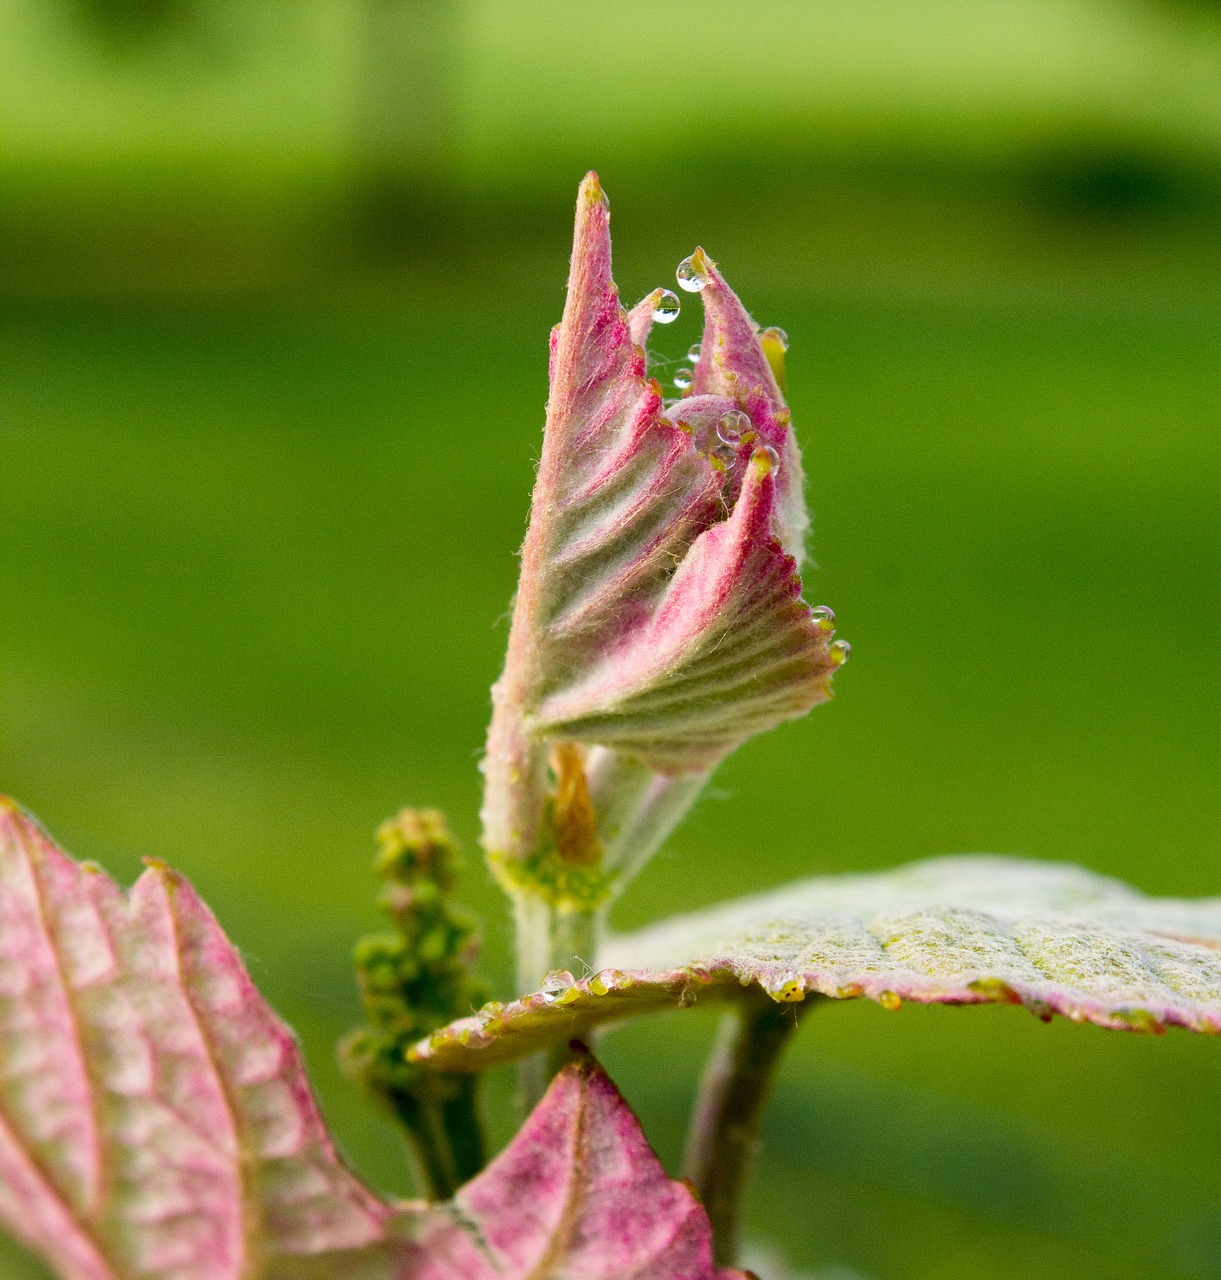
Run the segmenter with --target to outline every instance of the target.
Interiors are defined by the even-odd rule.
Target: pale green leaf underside
[[[1072,866],[984,856],[936,858],[880,873],[812,879],[612,940],[598,958],[604,969],[566,989],[558,987],[456,1022],[416,1048],[414,1055],[447,1070],[473,1070],[518,1058],[557,1041],[584,1036],[602,1023],[703,1001],[729,999],[747,987],[760,986],[778,1000],[868,997],[891,1009],[906,1000],[924,1003],[1020,1003],[1043,1018],[1056,1014],[1110,1028],[1156,1032],[1169,1025],[1221,1034],[1221,899],[1153,899],[1118,881]]]

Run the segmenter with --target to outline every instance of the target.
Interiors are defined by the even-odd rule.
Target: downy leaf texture
[[[667,1177],[626,1103],[592,1058],[582,1052],[561,1074],[508,1149],[446,1204],[384,1203],[342,1165],[313,1100],[297,1043],[259,995],[218,923],[183,878],[154,863],[126,895],[99,869],[72,861],[12,802],[0,796],[0,1223],[67,1280],[684,1280],[743,1280],[740,1273],[714,1270],[708,1216],[686,1186]]]
[[[422,1255],[414,1275],[421,1280],[747,1280],[742,1272],[713,1268],[709,1219],[689,1187],[668,1177],[618,1090],[592,1059],[582,1054],[555,1078],[546,1095],[509,1147],[447,1205],[422,1212],[421,1225],[412,1228]]]
[[[299,1049],[291,1034],[262,1000],[213,916],[181,877],[159,865],[150,866],[126,895],[100,870],[68,859],[14,803],[0,798],[0,1221],[69,1280],[235,1280],[258,1276],[277,1259],[361,1246],[380,1238],[390,1210],[359,1184],[338,1159],[310,1093]]]
[[[706,321],[690,394],[666,407],[659,384],[647,375],[645,348],[661,290],[626,311],[612,278],[608,204],[593,173],[580,186],[567,304],[552,338],[547,417],[504,673],[493,692],[494,716],[488,744],[485,843],[490,851],[520,853],[534,848],[547,742],[567,741],[614,750],[664,776],[706,773],[742,741],[825,700],[843,649],[833,646],[831,612],[806,606],[798,570],[806,528],[801,462],[784,399],[755,324],[706,254],[695,254]],[[509,778],[525,799],[507,798]]]
[[[1056,1014],[1108,1028],[1157,1033],[1170,1026],[1221,1034],[1221,898],[1190,900],[1150,898],[1121,882],[1069,865],[990,856],[956,856],[926,860],[881,873],[811,879],[610,940],[599,955],[600,971],[578,981],[567,974],[552,975],[542,991],[456,1022],[415,1047],[413,1056],[447,1070],[472,1070],[517,1058],[570,1036],[585,1036],[602,1023],[712,1000],[730,1000],[752,986],[778,1000],[870,998],[890,1010],[907,1001],[950,1004],[1007,1003],[1022,1005],[1045,1020]]]

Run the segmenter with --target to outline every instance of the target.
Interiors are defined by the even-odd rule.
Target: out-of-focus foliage
[[[242,945],[257,982],[297,1027],[333,1128],[369,1177],[405,1191],[401,1144],[337,1073],[331,1046],[360,1015],[348,957],[375,919],[365,862],[370,830],[404,803],[443,806],[473,848],[488,687],[498,672],[546,394],[546,333],[561,311],[574,181],[594,164],[615,198],[618,279],[627,298],[671,282],[675,264],[703,242],[764,322],[789,331],[788,392],[810,467],[811,599],[833,602],[855,653],[831,705],[744,748],[618,909],[620,929],[813,873],[876,869],[930,854],[983,850],[1080,861],[1160,896],[1217,894],[1221,594],[1214,524],[1221,497],[1218,178],[1221,40],[1215,7],[1148,0],[936,0],[698,3],[455,5],[438,30],[440,115],[418,144],[438,158],[416,163],[390,130],[384,183],[367,138],[386,114],[365,95],[372,7],[345,0],[208,0],[206,19],[116,52],[62,0],[0,2],[0,530],[6,589],[0,616],[0,784],[44,817],[76,852],[131,880],[143,853],[164,856],[192,878]],[[797,1039],[769,1121],[749,1223],[805,1268],[839,1263],[873,1279],[1201,1280],[1221,1274],[1217,1044],[1200,1036],[1127,1037],[1033,1020],[1012,1009],[881,1011],[855,1001],[817,1011]],[[675,1169],[684,1113],[712,1026],[690,1018],[615,1032],[607,1063]],[[462,893],[483,916],[496,997],[510,986],[500,892],[469,873]],[[687,313],[650,343],[676,369],[699,329]]]

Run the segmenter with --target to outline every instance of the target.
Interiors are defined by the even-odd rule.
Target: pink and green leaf
[[[643,351],[658,300],[655,293],[627,312],[612,278],[608,204],[592,173],[579,192],[568,294],[562,322],[553,332],[547,417],[504,673],[496,686],[486,762],[485,845],[493,853],[523,857],[540,847],[548,744],[566,741],[610,749],[668,776],[704,774],[743,740],[823,701],[845,648],[833,646],[829,611],[812,611],[802,600],[798,569],[806,524],[800,460],[782,393],[756,326],[706,255],[698,255],[706,280],[704,341],[693,395],[666,408]],[[740,425],[722,441],[716,427],[728,415]]]
[[[739,1273],[714,1271],[707,1215],[686,1187],[667,1178],[624,1100],[587,1055],[560,1075],[525,1127],[502,1155],[446,1205],[387,1204],[372,1194],[342,1165],[313,1100],[297,1043],[259,995],[214,917],[180,875],[153,864],[126,895],[103,872],[68,859],[12,801],[0,797],[0,1223],[68,1280],[653,1280],[730,1280]]]
[[[139,1276],[216,1280],[259,1275],[274,1259],[361,1246],[378,1239],[391,1211],[358,1183],[338,1159],[312,1098],[296,1040],[263,1002],[216,921],[181,876],[152,865],[126,896],[101,871],[72,862],[12,803],[0,798],[0,1221],[71,1280],[115,1280]]]
[[[1048,1019],[1054,1014],[1108,1028],[1152,1032],[1174,1026],[1205,1033],[1221,1034],[1221,899],[1184,900],[1151,898],[1120,882],[1073,866],[982,856],[931,859],[882,873],[813,879],[613,939],[599,955],[600,972],[578,981],[560,975],[547,989],[452,1024],[412,1050],[415,1057],[447,1070],[468,1070],[515,1059],[570,1036],[587,1036],[600,1024],[711,1000],[731,1000],[747,987],[760,987],[777,1000],[870,998],[889,1010],[905,1002],[950,1004],[1013,1003]]]
[[[417,1222],[408,1221],[418,1254],[410,1275],[418,1280],[746,1280],[742,1273],[713,1268],[709,1219],[688,1186],[669,1178],[645,1139],[628,1105],[596,1063],[583,1054],[556,1077],[544,1098],[509,1147],[447,1205],[421,1211]]]

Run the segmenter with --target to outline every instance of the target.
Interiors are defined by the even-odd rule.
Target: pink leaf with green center
[[[696,775],[708,770],[743,740],[825,700],[842,651],[832,646],[829,614],[814,615],[802,600],[798,566],[805,526],[800,460],[782,395],[753,321],[702,253],[707,311],[704,347],[696,372],[698,394],[665,409],[642,350],[652,324],[656,294],[625,312],[612,277],[608,205],[592,173],[579,193],[569,286],[564,315],[552,338],[550,400],[504,673],[496,687],[486,763],[485,844],[491,852],[523,857],[540,846],[548,744],[564,740],[613,749],[663,775]],[[745,426],[722,445],[715,427],[728,413]]]
[[[591,1058],[581,1057],[562,1071],[509,1147],[447,1205],[425,1211],[412,1231],[420,1251],[418,1269],[408,1273],[417,1280],[746,1280],[741,1272],[714,1269],[708,1217],[689,1187],[668,1177],[619,1091]]]

